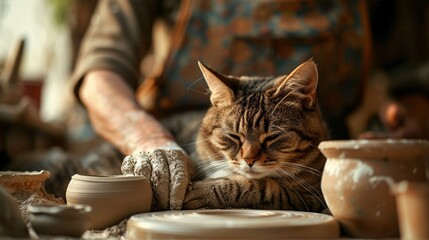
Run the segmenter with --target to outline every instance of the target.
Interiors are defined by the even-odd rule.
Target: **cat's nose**
[[[256,159],[244,159],[246,163],[247,163],[249,167],[252,167],[256,161]]]
[[[249,165],[250,166],[257,160],[261,153],[261,148],[258,142],[253,141],[245,140],[242,146],[241,147],[241,156]]]

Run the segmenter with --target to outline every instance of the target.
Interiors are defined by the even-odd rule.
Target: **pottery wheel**
[[[308,212],[259,210],[238,209],[230,210],[196,210],[174,211],[158,212],[138,214],[131,217],[127,224],[126,239],[190,239],[205,239],[209,238],[226,239],[268,239],[279,238],[283,239],[288,238],[339,238],[339,227],[337,222],[333,217],[328,215]]]

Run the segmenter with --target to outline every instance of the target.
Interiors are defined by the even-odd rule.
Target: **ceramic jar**
[[[29,207],[30,217],[30,222],[33,228],[37,234],[42,235],[55,235],[62,236],[79,237],[88,229],[89,219],[89,214],[91,211],[91,207],[84,205],[75,205],[71,206],[65,205],[58,205],[54,206],[48,205],[34,205]]]
[[[321,188],[327,204],[331,212],[340,223],[344,235],[354,237],[371,238],[386,237],[399,237],[399,230],[395,199],[390,189],[395,183],[403,180],[418,181],[427,181],[426,169],[429,153],[429,142],[422,140],[388,140],[361,140],[327,141],[320,143],[319,148],[327,159],[322,176]]]
[[[400,232],[401,239],[429,239],[429,182],[418,182],[400,181],[393,189],[393,193],[395,194],[399,220]]]
[[[150,210],[152,198],[152,189],[147,179],[142,176],[127,176],[123,175],[107,176],[92,176],[75,174],[73,175],[66,192],[67,205],[82,204],[92,206],[92,211],[90,217],[89,229],[102,229],[111,226],[132,215],[138,213],[148,212]]]

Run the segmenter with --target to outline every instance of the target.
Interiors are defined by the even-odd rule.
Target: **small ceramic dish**
[[[91,207],[86,205],[75,205],[71,206],[65,205],[34,205],[29,207],[30,217],[30,222],[33,228],[38,235],[55,235],[62,236],[79,237],[88,229],[89,219],[89,215],[91,211]]]

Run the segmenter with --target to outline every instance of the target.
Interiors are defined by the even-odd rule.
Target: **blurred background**
[[[70,74],[73,68],[80,43],[96,5],[97,0],[0,0],[0,77],[1,82],[0,111],[0,167],[6,165],[11,158],[30,150],[46,149],[52,147],[80,149],[84,146],[88,146],[95,137],[81,108],[74,102],[69,81]],[[371,67],[369,77],[366,81],[362,102],[358,108],[350,115],[348,122],[351,137],[355,137],[369,128],[379,106],[387,96],[387,89],[408,76],[417,73],[428,78],[429,66],[424,64],[429,61],[429,1],[425,0],[402,1],[396,0],[367,0],[371,32]]]

